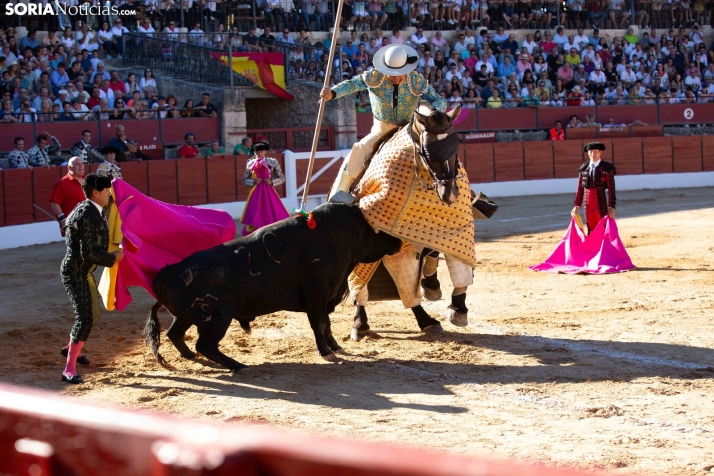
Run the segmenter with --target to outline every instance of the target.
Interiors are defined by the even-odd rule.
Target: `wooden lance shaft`
[[[313,140],[309,163],[300,210],[304,212],[309,190],[317,148],[319,142],[319,138],[325,107],[327,100],[320,98],[319,109]],[[335,23],[332,40],[323,88],[329,86],[333,65],[335,53],[339,37],[341,16],[344,0],[339,0],[335,19]]]

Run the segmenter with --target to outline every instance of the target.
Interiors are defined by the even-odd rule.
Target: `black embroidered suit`
[[[100,314],[97,286],[92,273],[99,266],[111,267],[115,264],[116,255],[108,252],[109,240],[108,226],[104,217],[90,200],[84,200],[74,209],[67,219],[65,240],[67,245],[67,251],[61,265],[61,278],[75,311],[76,320],[71,332],[72,342],[86,341],[93,326]]]

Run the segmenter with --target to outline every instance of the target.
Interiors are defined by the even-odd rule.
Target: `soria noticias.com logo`
[[[19,3],[13,4],[9,3],[5,5],[5,14],[9,16],[14,15],[22,16],[27,15],[52,15],[56,16],[61,14],[66,15],[120,15],[120,9],[115,6],[111,6],[109,2],[105,5],[96,5],[84,4],[76,6],[68,6],[56,0],[55,1],[46,3]],[[136,14],[136,11],[122,11],[121,14]]]

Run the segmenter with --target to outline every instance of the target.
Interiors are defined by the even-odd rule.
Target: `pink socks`
[[[67,376],[72,376],[76,375],[76,361],[79,356],[84,343],[81,341],[77,343],[70,342],[68,348],[68,353],[66,365],[64,372]]]

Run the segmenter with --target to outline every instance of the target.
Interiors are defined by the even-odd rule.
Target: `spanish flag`
[[[294,97],[286,91],[284,57],[283,53],[252,53],[232,52],[232,67],[233,71],[250,80],[260,87],[284,99],[290,100]],[[223,62],[224,64],[228,64],[227,55],[222,55],[218,53],[210,53],[217,59]]]

